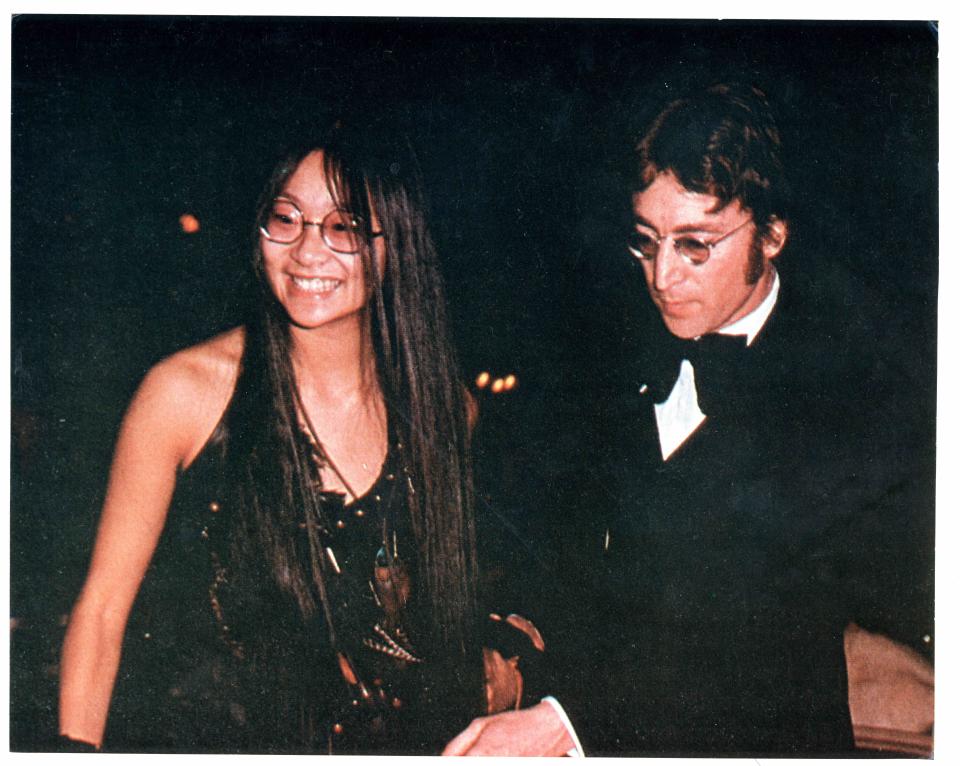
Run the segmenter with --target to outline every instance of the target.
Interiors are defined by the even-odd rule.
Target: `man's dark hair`
[[[660,112],[638,144],[639,174],[636,191],[644,191],[660,173],[671,172],[686,189],[718,197],[721,208],[735,200],[751,211],[760,232],[764,232],[773,219],[787,221],[790,194],[782,163],[780,134],[765,95],[755,87],[727,84],[718,84],[698,93],[671,102]]]

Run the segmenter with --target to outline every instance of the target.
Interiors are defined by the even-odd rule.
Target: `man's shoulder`
[[[881,362],[895,360],[896,348],[885,335],[882,315],[876,308],[876,302],[867,298],[852,276],[833,277],[820,284],[811,277],[794,275],[783,280],[776,307],[756,340],[756,358],[761,367],[757,374],[781,377],[783,383],[828,392],[838,388],[852,395],[863,384],[874,390],[884,376],[890,377],[902,373],[895,365],[885,365]]]
[[[927,438],[932,425],[925,402],[934,389],[933,367],[916,363],[917,355],[910,348],[913,339],[898,331],[892,317],[883,315],[887,304],[871,295],[869,287],[857,282],[854,275],[825,279],[829,289],[822,289],[815,278],[783,280],[780,299],[758,342],[752,382],[755,401],[768,404],[775,429],[791,428],[800,438],[807,434],[817,443],[830,442],[830,448],[840,449],[845,445],[856,450],[906,440],[912,443]]]

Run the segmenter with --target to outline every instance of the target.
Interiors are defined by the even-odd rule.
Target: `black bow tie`
[[[685,340],[671,336],[660,352],[648,362],[643,377],[654,402],[664,402],[676,383],[682,361],[687,360],[693,365],[699,407],[706,414],[714,413],[725,403],[731,403],[736,400],[739,380],[747,353],[746,336],[711,334],[702,337],[698,340]]]

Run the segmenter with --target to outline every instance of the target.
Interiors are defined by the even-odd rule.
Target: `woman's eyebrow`
[[[293,193],[285,189],[283,189],[276,195],[281,198],[287,199],[297,204],[298,208],[303,204],[299,197]]]
[[[277,197],[289,200],[294,203],[303,215],[307,216],[308,211],[305,209],[310,206],[301,200],[298,196],[291,192],[285,190],[278,193]],[[328,207],[317,214],[316,217],[321,217],[325,216],[334,210],[341,209],[333,201]]]

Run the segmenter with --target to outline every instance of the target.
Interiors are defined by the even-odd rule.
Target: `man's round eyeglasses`
[[[307,221],[303,213],[293,201],[283,197],[276,197],[266,210],[259,226],[261,233],[270,241],[281,244],[291,244],[296,242],[302,237],[307,226],[317,226],[326,245],[337,254],[357,254],[364,239],[369,240],[383,235],[383,231],[370,231],[362,219],[340,208],[329,211],[320,221]]]
[[[695,266],[700,266],[708,261],[712,253],[713,248],[752,222],[752,218],[745,221],[730,231],[716,239],[708,242],[689,235],[672,236],[674,251],[688,263]],[[653,261],[658,255],[661,245],[665,239],[671,238],[670,235],[661,236],[644,232],[635,229],[628,234],[627,246],[632,255],[643,261]]]

